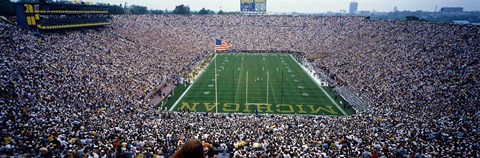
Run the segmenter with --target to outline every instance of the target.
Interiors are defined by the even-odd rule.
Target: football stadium
[[[255,0],[240,0],[231,5],[237,9],[229,11],[229,1],[222,1],[220,10],[195,9],[196,3],[179,4],[175,1],[163,1],[154,3],[175,3],[175,9],[157,10],[138,5],[131,1],[118,5],[78,1],[0,1],[0,121],[0,157],[56,157],[121,158],[204,157],[212,158],[263,157],[287,158],[294,157],[357,157],[368,158],[391,157],[480,157],[480,77],[480,25],[416,20],[372,19],[356,9],[366,3],[350,2],[350,13],[321,14],[272,13],[268,10],[276,7],[275,1]],[[462,17],[472,13],[460,7],[441,12],[430,12],[437,17],[443,16]],[[306,1],[300,0],[291,6],[306,5]],[[461,6],[468,7],[468,2],[460,2]],[[374,13],[386,15],[400,13]]]

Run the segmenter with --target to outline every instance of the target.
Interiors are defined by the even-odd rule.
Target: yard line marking
[[[274,84],[273,85],[270,85],[270,89],[272,89],[273,97],[275,102],[277,102],[277,99],[275,94],[275,89],[274,89],[274,86],[273,86]],[[278,71],[278,67],[277,67],[277,71]],[[267,62],[264,63],[267,64]],[[276,63],[275,61],[274,63]],[[275,65],[277,65],[275,64]],[[270,83],[271,84],[271,83]]]
[[[293,61],[295,61],[296,64],[300,66],[305,73],[307,73],[307,74],[316,84],[322,91],[330,100],[342,113],[343,115],[347,115],[345,111],[341,108],[340,107],[332,98],[320,85],[313,77],[314,76],[310,76],[312,75],[310,74],[295,60],[292,55],[289,55]]]
[[[240,86],[240,82],[243,75],[242,71],[243,69],[244,61],[243,63],[243,58],[245,54],[243,54],[241,64],[239,68],[238,83],[237,81],[236,87],[235,98],[239,98],[238,97]],[[235,100],[234,101],[235,103]]]

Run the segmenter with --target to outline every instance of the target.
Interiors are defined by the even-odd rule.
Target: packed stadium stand
[[[367,20],[363,17],[293,16],[252,16],[230,15],[190,16],[162,15],[126,15],[113,17],[114,25],[88,30],[71,30],[63,32],[48,32],[39,34],[12,24],[0,22],[0,103],[1,137],[0,155],[22,157],[169,157],[189,139],[201,140],[208,158],[224,152],[234,157],[480,157],[479,84],[480,26],[422,22]],[[157,86],[183,73],[185,69],[208,57],[213,51],[213,40],[219,37],[231,40],[233,50],[279,50],[303,52],[316,67],[322,67],[318,73],[337,76],[339,84],[353,88],[372,101],[372,105],[351,116],[315,116],[226,114],[222,115],[161,111],[145,102],[144,97]]]

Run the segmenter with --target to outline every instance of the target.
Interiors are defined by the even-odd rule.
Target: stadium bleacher
[[[35,34],[31,31],[0,21],[0,104],[1,136],[0,155],[22,157],[135,157],[171,156],[188,138],[201,140],[205,149],[228,152],[233,157],[476,157],[480,157],[479,77],[480,27],[472,25],[457,25],[440,23],[370,20],[360,17],[299,16],[251,16],[229,15],[191,16],[161,15],[135,15],[131,16],[114,16],[115,24],[104,28]],[[306,57],[317,52],[326,52],[321,56],[307,59],[323,73],[336,76],[352,88],[373,101],[372,105],[368,107],[345,87],[337,87],[337,91],[344,94],[346,99],[363,111],[355,115],[342,117],[281,115],[207,114],[161,111],[145,102],[144,96],[158,85],[185,73],[185,67],[192,67],[213,53],[213,40],[219,37],[229,39],[234,50],[281,50],[304,53]]]
[[[345,99],[357,112],[361,112],[366,111],[371,107],[371,103],[368,101],[367,101],[358,94],[354,93],[354,90],[353,90],[346,86],[336,86],[335,89],[335,91]]]

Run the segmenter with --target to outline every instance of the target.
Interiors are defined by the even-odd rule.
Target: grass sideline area
[[[173,106],[173,105],[178,98],[184,93],[189,85],[186,82],[185,84],[181,84],[177,85],[174,89],[170,94],[171,95],[169,99],[168,96],[164,104],[165,107],[169,107]],[[161,103],[160,102],[157,106],[157,107],[161,107]]]
[[[175,111],[186,110],[194,112],[210,112],[229,113],[261,113],[284,114],[327,115],[351,115],[354,111],[350,108],[344,108],[341,103],[346,103],[343,99],[335,94],[327,87],[319,86],[305,70],[288,54],[269,54],[235,53],[219,53],[211,62],[201,76],[188,88],[180,85],[175,90],[175,94],[166,104],[167,109]],[[215,105],[215,61],[216,59],[217,79],[217,98],[218,106]],[[180,95],[184,90],[185,94]]]

